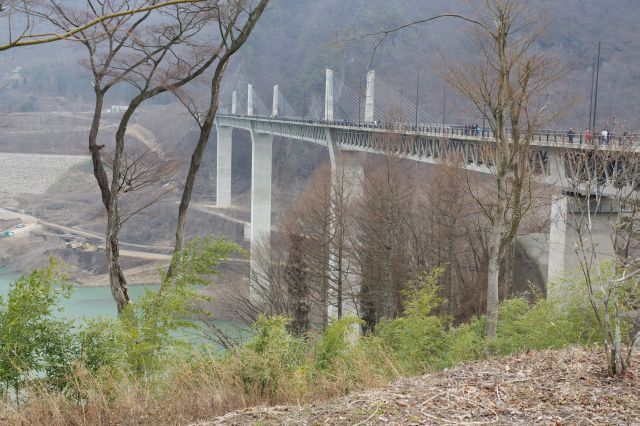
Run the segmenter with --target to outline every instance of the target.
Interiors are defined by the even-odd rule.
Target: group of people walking
[[[572,128],[567,131],[568,143],[575,143],[596,144],[606,145],[616,139],[616,135],[606,127],[600,131],[593,130],[593,134],[589,129],[576,133],[576,131]],[[627,134],[626,132],[620,140],[621,143],[627,139]]]
[[[477,124],[472,124],[464,126],[464,134],[468,136],[480,136],[481,127]]]

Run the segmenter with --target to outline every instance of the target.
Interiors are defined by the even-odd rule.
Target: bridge
[[[230,110],[216,116],[217,142],[217,206],[223,208],[231,206],[231,173],[232,129],[240,129],[250,132],[252,144],[251,211],[251,245],[252,271],[261,268],[254,260],[258,243],[268,243],[271,227],[272,144],[274,135],[320,145],[328,149],[333,178],[342,169],[348,183],[356,193],[361,192],[360,184],[363,170],[357,153],[393,155],[412,161],[437,164],[451,160],[466,170],[486,174],[492,173],[491,151],[487,148],[497,141],[491,130],[477,126],[384,122],[376,119],[376,83],[374,71],[368,72],[364,113],[364,120],[359,120],[335,118],[334,74],[332,70],[326,70],[323,117],[310,118],[285,116],[279,105],[288,105],[279,92],[278,85],[274,86],[272,108],[269,114],[259,114],[255,107],[257,100],[251,84],[247,85],[246,114],[238,113],[238,93],[233,90]],[[567,197],[561,193],[575,169],[567,159],[574,155],[600,149],[616,150],[634,155],[640,153],[640,148],[635,143],[637,135],[610,135],[604,141],[599,137],[588,143],[584,135],[571,132],[541,131],[535,133],[529,147],[529,166],[546,184],[557,187],[560,194],[551,195],[551,224],[549,242],[548,281],[563,275],[565,264]],[[630,181],[623,174],[625,166],[621,157],[603,172],[601,190],[612,195],[619,191],[620,182],[630,190],[638,188],[634,173]],[[415,116],[419,116],[417,106]]]

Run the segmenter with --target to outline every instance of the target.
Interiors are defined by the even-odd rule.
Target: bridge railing
[[[269,116],[254,115],[249,117],[240,115],[223,114],[225,116],[243,118],[248,118],[272,121],[289,122],[301,124],[338,126],[359,129],[380,130],[389,132],[404,133],[427,134],[452,138],[476,139],[480,141],[495,140],[494,132],[489,129],[478,126],[447,125],[437,124],[413,124],[373,121],[375,122],[357,122],[345,120],[324,120],[295,117]],[[639,146],[640,134],[626,132],[622,134],[609,132],[606,137],[601,134],[591,135],[587,132],[542,130],[534,133],[533,142],[543,144],[612,145],[629,146]],[[512,138],[512,131],[507,129],[507,137]]]

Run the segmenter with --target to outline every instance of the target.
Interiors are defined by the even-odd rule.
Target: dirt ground
[[[490,424],[595,425],[611,424],[640,425],[640,356],[636,356],[630,373],[623,379],[610,379],[604,374],[602,349],[571,348],[560,351],[531,352],[504,359],[496,359],[465,365],[420,377],[403,379],[385,387],[315,404],[298,406],[258,407],[232,413],[198,425],[421,425],[425,424],[452,425]]]

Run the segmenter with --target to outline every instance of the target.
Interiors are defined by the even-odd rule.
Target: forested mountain
[[[445,12],[473,13],[467,2],[439,0],[279,0],[265,16],[247,47],[236,59],[238,75],[229,74],[229,79],[250,80],[256,83],[258,92],[266,100],[270,99],[270,85],[277,81],[283,87],[295,108],[304,87],[322,91],[324,67],[332,67],[353,87],[357,87],[364,76],[377,38],[371,38],[341,46],[336,43],[357,35],[389,28]],[[561,95],[553,98],[559,103],[568,98],[578,97],[578,104],[557,120],[556,126],[587,127],[592,62],[597,50],[598,40],[602,42],[598,114],[603,120],[615,117],[634,129],[640,127],[640,119],[634,111],[640,100],[640,66],[638,28],[640,13],[637,2],[632,0],[569,0],[565,1],[538,0],[527,3],[549,23],[539,48],[556,53],[572,65],[572,71],[564,80]],[[438,76],[444,56],[463,62],[475,60],[476,50],[469,33],[470,26],[458,20],[448,19],[415,26],[389,36],[377,53],[373,65],[379,78],[399,91],[402,81],[407,98],[414,98],[417,69],[422,69],[420,104],[427,105],[431,115],[440,118],[442,113],[443,82]],[[449,96],[446,121],[463,120],[470,107]]]
[[[365,75],[377,38],[370,38],[345,44],[340,42],[361,34],[392,27],[445,12],[474,13],[467,1],[425,0],[276,0],[263,18],[250,41],[234,60],[227,76],[227,87],[252,82],[265,105],[270,105],[272,85],[277,82],[295,110],[301,110],[304,102],[310,103],[311,96],[321,96],[324,85],[324,67],[331,67],[350,87],[357,89]],[[587,122],[592,65],[598,42],[602,41],[598,115],[603,120],[617,118],[626,127],[639,128],[640,121],[633,109],[640,101],[640,40],[638,36],[639,9],[636,0],[568,0],[564,1],[536,0],[529,5],[549,23],[539,48],[557,53],[572,65],[572,72],[565,77],[560,94],[552,98],[559,104],[564,100],[576,98],[579,102],[555,122],[553,127],[573,126],[585,127]],[[433,117],[442,118],[443,81],[438,77],[443,56],[460,61],[473,61],[476,49],[469,34],[470,26],[459,20],[445,19],[412,27],[389,36],[377,52],[372,65],[381,81],[399,91],[402,81],[406,98],[414,99],[417,70],[421,69],[420,103]],[[57,45],[19,50],[4,56],[0,68],[0,76],[11,84],[3,84],[0,108],[6,111],[48,109],[57,105],[51,99],[39,102],[26,96],[26,91],[39,98],[61,96],[76,103],[91,100],[91,88],[77,59],[77,47]],[[470,107],[449,93],[446,120],[451,122],[469,119]],[[42,54],[52,48],[56,50],[55,58]],[[124,94],[114,93],[114,102]]]

